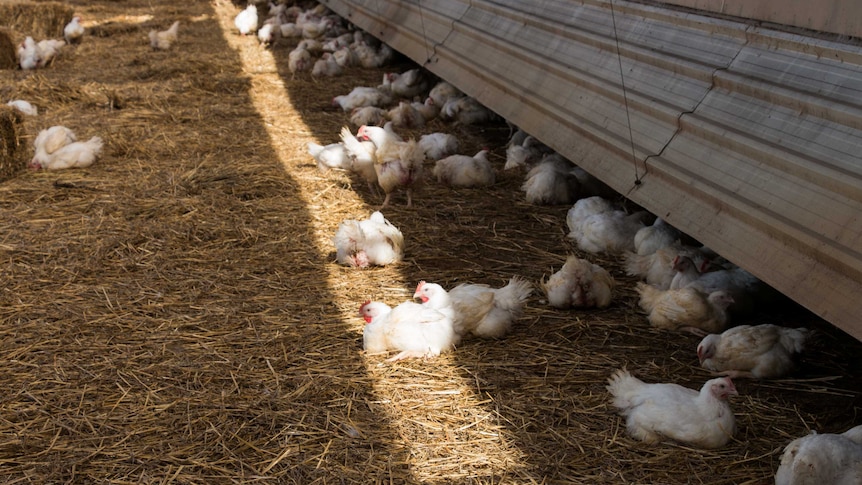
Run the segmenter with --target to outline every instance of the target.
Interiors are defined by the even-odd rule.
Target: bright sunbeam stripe
[[[478,382],[469,375],[469,371],[455,363],[452,354],[445,354],[426,366],[389,364],[381,365],[379,356],[368,360],[368,372],[374,379],[376,396],[375,411],[385,416],[395,429],[393,434],[402,438],[399,448],[407,448],[410,471],[417,481],[456,483],[478,476],[493,477],[493,482],[513,476],[523,483],[536,483],[542,480],[529,477],[522,454],[508,434],[493,406],[493,400],[483,398],[476,388]],[[213,3],[225,40],[240,57],[244,72],[249,76],[251,88],[249,95],[270,137],[274,151],[286,168],[300,158],[311,163],[310,156],[278,141],[288,137],[314,142],[311,130],[296,116],[287,116],[294,108],[271,51],[261,48],[256,41],[239,36],[232,23],[238,10],[226,0],[217,0]],[[325,226],[315,213],[324,195],[299,183],[300,192],[311,213],[313,228],[321,257],[328,257],[333,228]],[[344,274],[339,267],[327,265],[330,290],[337,300],[350,301],[343,284]],[[344,322],[359,321],[353,304],[344,306]],[[379,289],[379,282],[372,281],[369,272],[356,272],[356,278],[367,279],[367,287]],[[354,195],[341,198],[358,207],[363,201]],[[410,298],[407,288],[416,282],[403,282],[404,294],[402,299]]]

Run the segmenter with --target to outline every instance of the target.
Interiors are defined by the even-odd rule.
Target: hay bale
[[[74,10],[69,6],[55,2],[30,3],[26,2],[13,3],[0,1],[0,27],[10,28],[26,36],[32,36],[36,41],[48,38],[62,38],[65,25],[74,17]]]
[[[0,181],[4,181],[10,178],[25,167],[23,159],[14,157],[20,145],[18,136],[23,118],[19,111],[6,105],[0,105]]]
[[[18,66],[16,45],[13,39],[13,32],[9,29],[0,27],[0,69],[14,69]]]

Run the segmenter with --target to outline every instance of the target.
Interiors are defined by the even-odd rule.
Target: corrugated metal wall
[[[628,2],[552,0],[531,3],[514,0],[327,0],[331,8],[534,135],[616,189],[856,337],[862,340],[862,51],[858,47],[760,28],[753,25]]]

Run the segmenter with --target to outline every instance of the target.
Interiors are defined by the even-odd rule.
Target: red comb
[[[421,291],[419,290],[427,283],[423,280],[419,282],[416,288],[416,292],[417,292]]]

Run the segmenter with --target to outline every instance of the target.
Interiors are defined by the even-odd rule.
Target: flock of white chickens
[[[719,375],[696,390],[671,383],[645,383],[621,368],[608,379],[609,398],[625,419],[630,436],[649,443],[669,439],[707,449],[723,447],[734,436],[735,418],[727,399],[738,394],[732,378],[777,379],[793,370],[794,356],[802,351],[809,331],[772,325],[738,325],[771,291],[755,277],[704,247],[683,244],[687,236],[647,211],[630,212],[613,202],[618,196],[601,182],[519,129],[508,142],[504,170],[526,170],[522,189],[529,204],[572,205],[566,217],[569,238],[585,253],[618,255],[628,274],[638,278],[639,305],[652,326],[670,331],[689,331],[703,337],[695,350],[701,366]],[[358,129],[342,128],[339,142],[326,145],[308,143],[308,151],[321,171],[340,170],[357,175],[375,195],[383,192],[382,208],[389,206],[395,193],[404,191],[408,208],[426,180],[425,166],[433,164],[432,176],[440,184],[456,187],[480,187],[495,184],[496,174],[484,148],[474,155],[459,153],[459,138],[447,133],[427,133],[416,139],[405,139],[396,131],[402,128],[421,129],[435,117],[458,124],[480,124],[496,118],[495,114],[453,86],[418,68],[399,73],[386,73],[379,86],[360,86],[332,100]],[[517,275],[501,288],[466,283],[447,290],[437,283],[419,281],[412,299],[393,306],[381,301],[365,301],[358,310],[364,321],[363,346],[367,354],[395,353],[387,361],[434,357],[451,350],[465,337],[498,338],[507,334],[522,315],[528,298],[538,286],[551,308],[608,308],[617,292],[612,273],[589,260],[570,254],[561,269],[536,285]],[[382,67],[394,56],[391,48],[363,31],[352,28],[322,5],[308,10],[272,3],[264,20],[253,4],[234,18],[240,35],[255,35],[266,48],[281,38],[296,38],[299,44],[288,54],[290,72],[310,71],[315,76],[338,76],[353,66]],[[862,425],[841,434],[814,434],[792,441],[786,448],[775,478],[778,485],[811,483],[862,484]],[[366,220],[343,220],[334,236],[337,263],[358,268],[403,262],[405,236],[377,210]],[[99,136],[81,142],[69,128],[53,126],[38,133],[31,168],[55,169],[90,166],[104,145]],[[21,69],[47,67],[63,44],[79,42],[85,31],[76,16],[65,29],[66,40],[36,42],[29,36],[18,49]],[[153,49],[169,49],[177,40],[179,21],[167,30],[148,33]],[[28,115],[38,112],[24,100],[8,102]]]

